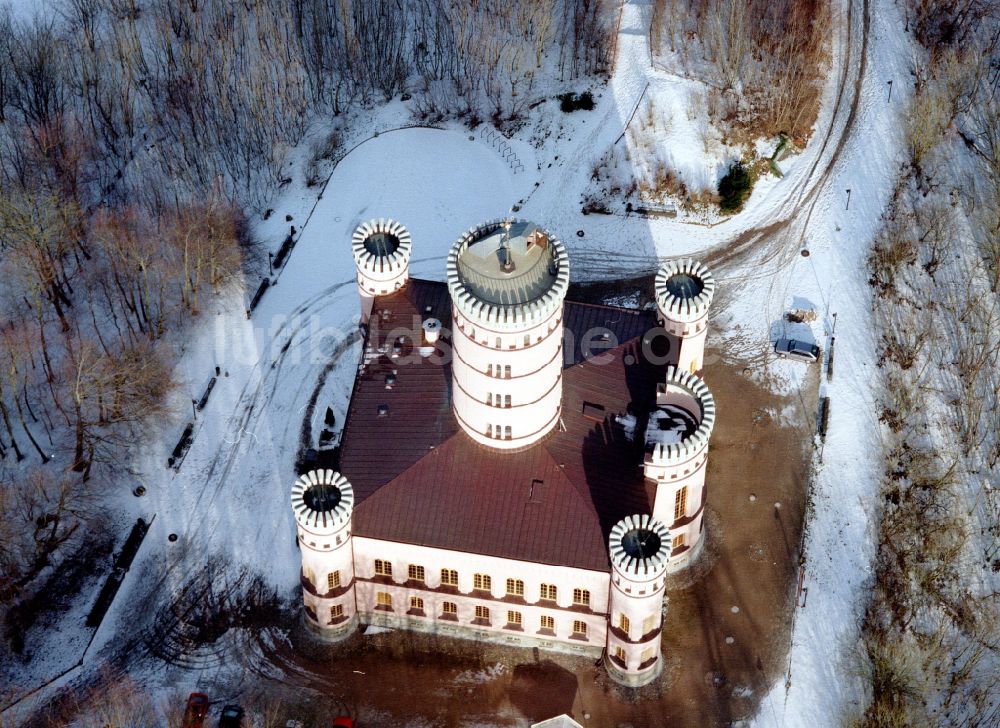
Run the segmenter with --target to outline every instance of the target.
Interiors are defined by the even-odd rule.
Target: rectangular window
[[[583,404],[583,416],[588,419],[598,422],[603,422],[605,418],[605,407],[602,405],[585,401]]]
[[[491,591],[491,577],[488,575],[476,573],[474,576],[474,589],[478,590]]]
[[[392,608],[392,598],[390,594],[385,592],[377,592],[377,606],[381,607]]]
[[[489,406],[493,406],[493,398],[492,393],[488,392],[486,394],[486,405]]]
[[[504,396],[504,407],[509,409],[512,405],[511,394],[510,396],[509,394]]]
[[[512,378],[511,369],[511,365],[505,365],[504,368],[504,376],[507,380],[508,379]]]
[[[654,630],[656,625],[656,615],[651,615],[644,619],[643,626],[643,635],[648,634]]]
[[[502,338],[497,336],[495,340],[496,344],[496,348],[500,349],[501,347],[502,349]]]
[[[492,437],[493,435],[492,428],[492,424],[487,424],[486,427],[486,436],[488,437]]]
[[[540,590],[541,599],[545,599],[555,601],[557,598],[557,590],[556,586],[542,583]]]
[[[641,654],[641,662],[645,663],[649,660],[654,657],[655,653],[655,649],[651,647],[645,649]]]
[[[408,568],[408,578],[412,580],[425,581],[425,570],[423,566],[410,564]]]
[[[619,629],[627,634],[629,633],[630,629],[630,621],[628,617],[624,614],[620,614],[618,622]]]
[[[339,570],[328,574],[328,590],[340,587],[341,583],[340,575]]]
[[[506,580],[506,591],[507,595],[518,596],[523,596],[524,592],[524,584],[523,580],[517,579],[509,579]]]
[[[507,613],[507,620],[508,624],[516,625],[520,626],[522,623],[522,616],[521,612],[509,610]]]
[[[410,597],[410,610],[418,610],[422,611],[424,607],[424,602],[422,598],[416,597]]]
[[[579,605],[590,606],[590,594],[589,590],[581,589],[573,589],[573,603]]]
[[[672,549],[677,550],[685,545],[685,534],[682,533],[676,536],[672,539]]]
[[[627,661],[626,660],[626,654],[624,649],[621,645],[616,645],[614,650],[614,654],[617,659],[623,662]]]
[[[330,606],[330,619],[332,620],[343,616],[343,605],[338,605]]]
[[[441,569],[441,584],[449,586],[458,586],[458,572],[453,569]]]
[[[375,559],[375,571],[376,575],[385,576],[392,576],[392,566],[391,562],[379,559]]]
[[[482,606],[475,606],[475,615],[476,619],[481,620],[489,621],[490,617],[490,611],[488,607]]]
[[[486,376],[492,377],[493,375],[493,367],[492,363],[487,365]]]
[[[587,625],[584,621],[578,620],[574,620],[573,625],[573,635],[586,637],[587,633]]]
[[[509,425],[504,427],[504,437],[507,441],[512,439],[512,429]]]
[[[453,615],[457,614],[457,604],[453,602],[444,601],[442,606],[442,610],[443,614]]]
[[[525,334],[524,337],[524,346],[530,346],[531,343],[530,338],[530,334]]]
[[[554,619],[552,616],[546,615],[542,615],[540,618],[540,628],[545,629],[554,630],[555,626]]]
[[[684,486],[678,490],[675,497],[675,505],[674,516],[675,520],[681,519],[686,515],[687,507],[687,497],[688,487]]]

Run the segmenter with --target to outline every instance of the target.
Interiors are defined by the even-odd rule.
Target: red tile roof
[[[637,355],[642,334],[656,324],[652,313],[566,302],[563,325],[569,334],[563,382],[563,427],[529,449],[511,453],[495,451],[475,443],[460,430],[450,407],[451,367],[409,354],[411,342],[404,340],[400,359],[391,357],[400,325],[418,331],[420,319],[431,315],[450,325],[450,304],[445,284],[412,279],[402,291],[376,299],[364,365],[357,375],[342,440],[340,470],[354,486],[356,501],[353,528],[355,535],[535,562],[607,571],[607,536],[612,526],[625,515],[651,511],[653,491],[642,475],[642,444],[628,442],[614,416],[632,410],[642,421],[655,402],[655,386],[665,372]],[[601,365],[585,359],[580,346],[584,332],[595,327],[607,328],[621,344],[607,351],[611,362]],[[386,389],[386,375],[396,373],[392,389]],[[388,414],[379,416],[379,405],[388,405]],[[388,321],[381,321],[380,311],[388,311]]]

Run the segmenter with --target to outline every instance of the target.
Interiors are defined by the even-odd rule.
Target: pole
[[[893,80],[890,80],[887,82],[888,86],[888,97],[887,102],[891,102],[891,97]]]
[[[268,253],[269,259],[269,274],[273,276],[274,271],[273,270],[273,254],[274,253],[270,252]]]
[[[194,419],[197,420],[197,402],[196,398],[191,400],[192,406],[192,408]]]
[[[851,190],[849,187],[847,190],[846,188],[847,201],[846,205],[845,210],[849,210],[850,199],[851,195]]]

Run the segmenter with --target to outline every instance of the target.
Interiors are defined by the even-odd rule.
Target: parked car
[[[219,728],[241,728],[244,711],[239,705],[226,705],[221,712],[219,723]]]
[[[332,724],[332,728],[354,728],[355,724],[352,718],[345,716],[338,716],[333,720]]]
[[[820,357],[820,349],[816,344],[790,339],[781,338],[776,341],[774,346],[774,350],[777,355],[782,358],[790,358],[809,363],[818,361]]]
[[[202,728],[209,709],[209,701],[208,696],[202,693],[191,693],[188,699],[183,721],[183,728]]]

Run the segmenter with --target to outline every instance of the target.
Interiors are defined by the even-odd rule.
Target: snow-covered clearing
[[[673,82],[650,67],[647,3],[624,3],[615,70],[594,111],[562,115],[551,101],[538,107],[526,128],[510,142],[526,168],[517,175],[490,144],[466,129],[402,129],[379,134],[353,149],[338,164],[313,211],[317,190],[295,183],[274,206],[276,211],[257,231],[274,251],[291,225],[304,226],[288,262],[250,320],[245,317],[245,293],[233,291],[205,321],[188,345],[178,372],[177,418],[150,439],[137,466],[148,493],[142,500],[123,496],[123,510],[155,520],[125,584],[87,656],[89,665],[112,653],[124,635],[148,628],[151,607],[207,559],[224,558],[257,571],[284,595],[297,589],[299,569],[287,499],[305,411],[316,387],[321,386],[320,412],[329,405],[342,423],[360,349],[354,334],[358,307],[349,242],[353,228],[364,219],[385,216],[400,220],[413,234],[414,276],[443,278],[445,254],[455,238],[471,224],[521,208],[517,214],[544,224],[567,242],[574,280],[632,277],[653,272],[659,259],[693,253],[712,262],[723,295],[713,335],[739,357],[759,363],[755,377],[779,382],[782,391],[795,392],[804,365],[772,363],[766,353],[783,312],[808,301],[820,315],[812,333],[824,348],[836,314],[836,376],[822,387],[832,399],[832,420],[807,522],[806,565],[807,607],[799,610],[791,645],[789,684],[776,684],[758,714],[759,725],[827,725],[860,695],[850,661],[871,550],[870,502],[875,490],[879,428],[872,406],[875,377],[864,257],[896,176],[901,124],[910,86],[908,39],[895,5],[887,0],[837,0],[831,49],[833,65],[814,139],[781,178],[758,185],[744,212],[711,227],[662,218],[581,214],[581,202],[594,165],[618,139],[645,91],[670,98]],[[206,409],[198,415],[196,438],[178,473],[165,467],[167,456],[216,365],[222,373]],[[191,546],[155,590],[138,578],[186,543]],[[372,129],[402,126],[410,121],[399,102],[380,110]],[[195,672],[170,676],[170,687],[193,687],[211,676]],[[853,87],[863,53],[867,57],[856,105]],[[892,104],[886,102],[885,83],[895,79]],[[689,146],[680,137],[664,140],[667,145]],[[317,382],[333,359],[324,385]]]

